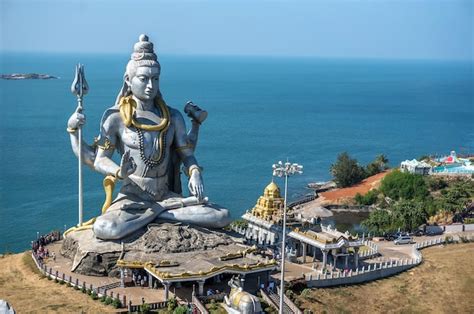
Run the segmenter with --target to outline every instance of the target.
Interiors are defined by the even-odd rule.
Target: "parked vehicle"
[[[408,233],[399,231],[397,232],[385,234],[384,238],[388,241],[392,241],[399,238],[400,237],[406,235],[408,235]]]
[[[421,229],[419,229],[409,234],[412,236],[421,236],[425,235],[425,232]]]
[[[402,235],[395,239],[394,242],[395,245],[408,244],[412,243],[413,241],[412,237],[408,235]]]
[[[426,235],[430,236],[439,235],[443,234],[444,233],[443,229],[439,228],[440,229],[431,229],[426,232]]]

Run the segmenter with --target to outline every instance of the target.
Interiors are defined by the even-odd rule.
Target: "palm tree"
[[[377,163],[380,167],[382,169],[388,169],[388,163],[389,161],[387,157],[383,154],[380,154],[376,156],[375,163]]]

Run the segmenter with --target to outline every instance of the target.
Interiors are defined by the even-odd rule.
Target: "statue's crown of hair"
[[[131,55],[131,60],[136,61],[142,61],[148,60],[147,64],[148,63],[153,63],[149,65],[151,65],[156,62],[157,67],[158,65],[157,60],[157,56],[154,52],[154,50],[153,43],[149,41],[149,37],[145,34],[141,34],[139,37],[139,41],[134,45],[133,53]]]

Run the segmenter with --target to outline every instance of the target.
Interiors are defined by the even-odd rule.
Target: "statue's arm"
[[[73,152],[77,158],[79,155],[79,143],[78,128],[83,126],[85,123],[85,116],[81,112],[75,111],[71,116],[68,121],[68,131],[70,135],[70,141]],[[89,145],[84,141],[82,141],[82,159],[85,164],[94,169],[94,162],[96,153],[95,146]]]
[[[189,142],[188,137],[186,133],[186,127],[182,115],[177,111],[173,109],[171,112],[171,116],[175,127],[174,141],[175,147],[180,158],[184,165],[188,170],[189,179],[188,186],[191,193],[199,199],[204,199],[204,187],[202,178],[201,173],[201,169],[198,165],[197,161],[194,155],[194,148]]]
[[[120,140],[120,136],[122,123],[119,113],[113,110],[108,110],[104,115],[101,124],[101,130],[100,135],[97,141],[97,154],[94,163],[95,170],[105,175],[112,175],[120,179],[124,179],[136,171],[136,165],[132,157],[130,157],[130,152],[126,151],[123,153],[121,161],[119,165],[112,160],[112,157],[116,147]]]
[[[97,150],[97,155],[94,162],[94,166],[95,170],[105,175],[111,175],[115,176],[117,172],[120,168],[120,166],[115,163],[112,159],[113,154],[115,149],[113,148],[106,149],[100,146]]]
[[[94,161],[94,166],[95,170],[105,175],[113,175],[115,176],[120,167],[112,159],[113,154],[117,143],[117,137],[119,130],[118,120],[115,113],[106,111],[102,119],[100,129],[100,133],[99,137],[97,141],[97,152],[96,157]]]
[[[192,166],[198,166],[197,160],[194,155],[194,145],[193,141],[189,141],[188,135],[186,133],[186,126],[183,118],[180,112],[176,110],[172,109],[171,114],[175,128],[174,141],[175,147],[181,160],[186,168],[188,169]]]

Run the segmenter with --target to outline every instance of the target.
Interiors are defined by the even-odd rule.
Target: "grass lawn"
[[[49,280],[39,272],[31,257],[29,250],[28,252],[0,257],[0,298],[9,302],[13,307],[17,313],[79,313],[83,312],[90,313],[114,313],[117,311],[110,306],[106,306],[98,301],[94,301],[88,296],[65,285],[61,285],[51,280]]]
[[[311,310],[315,313],[474,313],[474,243],[467,243],[433,247],[422,251],[424,261],[421,265],[399,275],[377,281],[353,286],[318,289],[313,289],[307,297],[297,296],[302,308]]]

